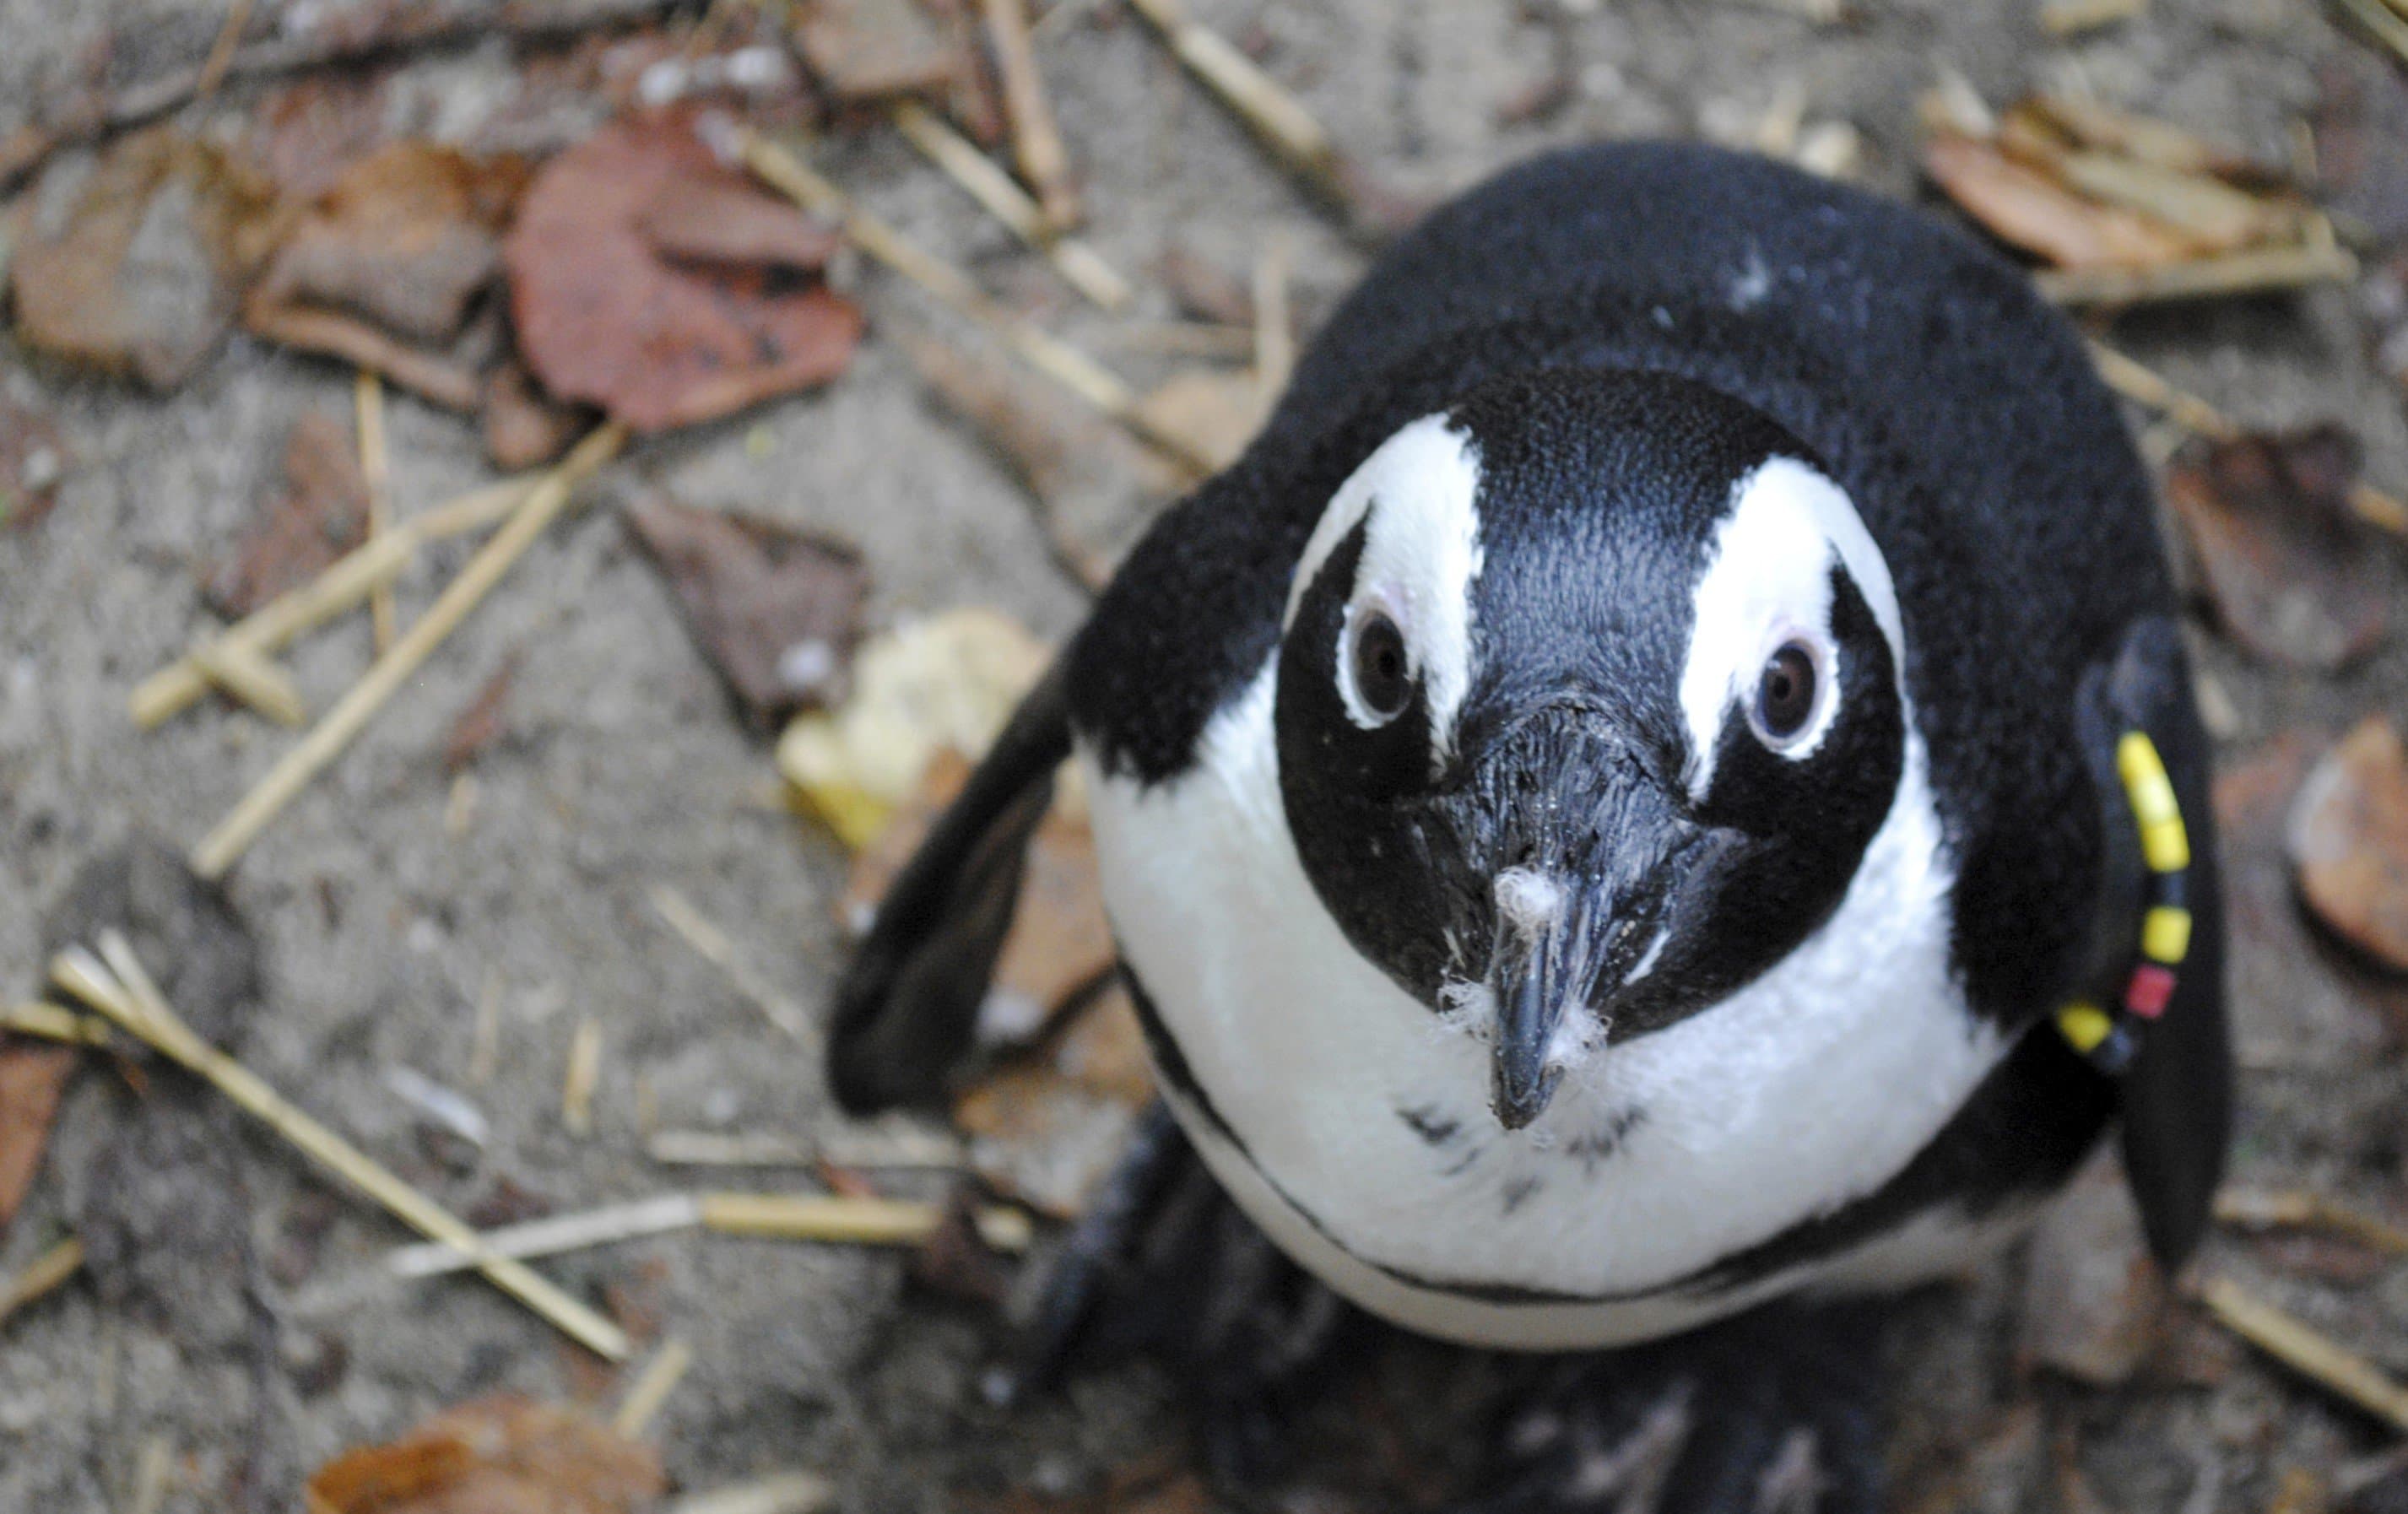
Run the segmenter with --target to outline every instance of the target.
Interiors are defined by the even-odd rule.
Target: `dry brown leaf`
[[[641,209],[636,224],[661,257],[677,262],[816,270],[823,267],[843,243],[838,231],[786,203],[767,199],[752,188],[724,180],[698,181],[679,179],[663,186]]]
[[[528,193],[504,249],[519,339],[528,364],[554,396],[595,404],[638,431],[655,431],[722,417],[774,395],[822,383],[843,370],[862,332],[858,309],[821,286],[796,289],[760,269],[699,268],[666,261],[641,231],[644,215],[666,188],[679,182],[752,193],[695,136],[684,116],[665,115],[609,125],[545,166]]]
[[[308,1514],[634,1514],[662,1494],[667,1486],[656,1454],[585,1414],[499,1394],[445,1411],[395,1443],[351,1450],[316,1470],[305,1487]]]
[[[37,1172],[64,1084],[74,1066],[78,1053],[71,1048],[14,1044],[0,1047],[0,1235],[4,1235],[27,1193]]]
[[[2383,716],[2368,718],[2316,764],[2301,787],[2291,810],[2287,838],[2301,893],[2322,921],[2348,942],[2396,971],[2408,972],[2408,753],[2398,727]]]
[[[656,497],[627,511],[628,526],[670,584],[700,648],[729,685],[750,723],[762,732],[803,707],[832,703],[843,694],[850,660],[860,635],[860,617],[868,581],[858,552],[847,544],[767,518],[689,507]]]
[[[2386,637],[2391,578],[2382,542],[2352,511],[2346,495],[2357,470],[2357,447],[2347,435],[2329,425],[2303,432],[2196,443],[2167,471],[2166,492],[2195,549],[2204,588],[2223,625],[2238,642],[2261,657],[2300,667],[2330,672],[2363,658]]]
[[[1953,134],[1935,135],[1924,150],[1927,171],[1958,206],[2002,239],[2036,253],[2060,267],[2143,266],[2186,260],[2192,249],[2182,236],[2134,211],[2095,203],[1990,142]]]
[[[1028,849],[1020,900],[997,964],[982,1023],[1013,1040],[1034,1036],[1073,995],[1094,984],[1111,969],[1115,952],[1101,904],[1091,828],[1082,805],[1059,801],[1039,827]],[[876,839],[858,855],[838,907],[841,922],[865,930],[881,897],[968,777],[971,764],[957,751],[946,749],[928,764],[917,792]]]
[[[506,729],[506,708],[518,668],[518,658],[513,654],[486,681],[454,721],[445,739],[441,759],[447,773],[455,774],[467,767],[501,738]]]
[[[905,93],[939,99],[963,86],[973,67],[955,36],[911,0],[813,0],[804,9],[796,26],[801,51],[812,73],[832,93],[848,102],[871,102]]]
[[[276,237],[281,222],[272,186],[217,146],[160,128],[124,137],[108,150],[79,184],[65,164],[52,167],[36,192],[36,214],[10,267],[19,328],[32,345],[67,361],[134,378],[163,391],[179,383],[215,346],[232,319],[238,292]]]
[[[311,200],[332,189],[348,167],[383,144],[387,136],[386,72],[379,71],[310,74],[275,92],[261,104],[250,135],[248,154],[286,194],[297,200]]]
[[[1015,1059],[963,1093],[954,1103],[954,1121],[968,1137],[968,1164],[993,1187],[1050,1216],[1068,1220],[1082,1213],[1125,1150],[1137,1118],[1154,1094],[1136,1015],[1125,990],[1116,984],[1025,1058]]]
[[[0,393],[0,531],[31,525],[49,512],[70,459],[64,440],[50,416]]]
[[[555,460],[591,426],[590,412],[562,405],[544,393],[522,365],[512,360],[494,368],[484,387],[483,431],[489,460],[505,472],[521,472]]]
[[[453,148],[414,141],[394,143],[354,164],[292,224],[248,303],[252,308],[298,306],[347,312],[419,345],[444,345],[459,332],[470,303],[499,271],[499,236],[529,176],[528,166],[517,157],[475,158]]]
[[[315,410],[306,413],[290,433],[285,461],[286,478],[282,492],[254,516],[228,560],[209,576],[206,595],[212,607],[231,619],[248,615],[272,598],[312,578],[364,539],[368,498],[350,432],[327,414]]]

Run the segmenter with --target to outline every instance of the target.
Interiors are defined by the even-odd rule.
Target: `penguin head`
[[[1498,378],[1391,435],[1332,496],[1298,565],[1285,614],[1273,713],[1283,803],[1306,876],[1353,946],[1418,998],[1490,1043],[1491,1102],[1501,1123],[1518,1129],[1542,1112],[1559,1081],[1611,1045],[1703,1012],[1780,960],[1823,924],[1849,888],[1900,783],[1908,723],[1900,618],[1887,564],[1850,500],[1802,444],[1757,410],[1704,385],[1662,374],[1553,369]]]

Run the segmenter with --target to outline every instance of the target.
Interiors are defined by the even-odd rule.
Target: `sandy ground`
[[[636,1121],[640,1078],[668,1125],[809,1132],[824,1120],[819,1068],[656,922],[646,891],[680,889],[801,1003],[819,1004],[840,960],[829,909],[845,864],[835,842],[760,806],[769,754],[734,718],[653,573],[599,510],[555,533],[240,864],[232,894],[264,947],[266,992],[239,1042],[246,1061],[448,1203],[468,1209],[514,1186],[566,1209],[654,1193],[678,1179],[645,1159]],[[328,1201],[286,1150],[191,1098],[143,1117],[111,1078],[84,1077],[72,1091],[42,1182],[0,1253],[7,1273],[70,1224],[97,1183],[129,1184],[155,1256],[106,1292],[79,1282],[0,1334],[0,1510],[120,1507],[138,1447],[163,1435],[189,1460],[171,1508],[284,1507],[300,1473],[486,1389],[605,1397],[613,1390],[541,1323],[473,1281],[398,1291],[313,1319],[276,1263],[313,1223],[326,1227],[310,1278],[341,1275],[403,1237],[364,1205]],[[2044,42],[2026,4],[1875,3],[1863,25],[1829,30],[1749,5],[1664,0],[1623,6],[1199,0],[1196,9],[1233,35],[1260,29],[1270,64],[1356,152],[1413,191],[1444,192],[1549,143],[1609,135],[1722,133],[1753,121],[1795,79],[1814,121],[1847,120],[1866,134],[1870,181],[1912,193],[1913,96],[1945,59],[1997,99],[2067,79],[2278,159],[2326,62],[2354,53],[2308,0],[2157,0],[2146,20],[2075,45]],[[348,415],[350,381],[333,366],[236,340],[172,397],[78,378],[0,350],[0,385],[55,407],[80,460],[51,518],[0,540],[0,995],[36,988],[47,915],[84,862],[143,832],[189,845],[289,739],[214,706],[144,737],[125,719],[125,693],[203,623],[194,579],[280,475],[284,432],[305,409]],[[689,1488],[794,1464],[828,1472],[850,1510],[936,1509],[980,1490],[1077,1490],[1179,1435],[1166,1384],[1143,1366],[1097,1375],[1010,1417],[979,1407],[983,1322],[905,1293],[896,1259],[865,1252],[676,1236],[565,1259],[548,1270],[574,1292],[628,1297],[697,1353],[660,1425],[670,1472]],[[1053,566],[1010,478],[922,393],[897,353],[873,337],[850,374],[825,392],[647,446],[598,493],[610,500],[650,488],[842,531],[867,550],[878,621],[967,603],[998,605],[1053,637],[1077,623],[1083,595]],[[1049,34],[1044,61],[1105,253],[1130,271],[1178,247],[1240,269],[1270,235],[1291,240],[1306,317],[1328,308],[1361,260],[1131,21],[1073,0],[1089,12]],[[2408,1134],[2387,1021],[2326,958],[2244,961],[2237,1020],[2249,1069],[2237,1164],[2243,1178],[2319,1184],[2380,1205],[2398,1196]],[[2328,1469],[2382,1445],[2373,1427],[2251,1362],[2222,1358],[2217,1386],[2050,1392],[2051,1417],[2112,1508],[2258,1509],[2287,1465]],[[2371,376],[2344,295],[2131,320],[2130,350],[2253,422],[2339,417],[2366,439],[2374,478],[2408,479],[2399,394]],[[1141,379],[1157,376],[891,139],[842,147],[829,164],[876,206]],[[125,79],[205,51],[217,7],[0,0],[0,131],[111,33]],[[2011,1388],[2014,1271],[1915,1315],[1912,1440],[1924,1446],[1989,1437]],[[2366,707],[2408,708],[2408,657],[2396,648],[2341,684],[2271,677],[2203,636],[2205,667],[2231,704],[2236,764],[2286,728],[2330,732]],[[396,1065],[465,1088],[476,1000],[490,976],[504,991],[499,1075],[473,1093],[494,1127],[488,1150],[450,1165],[430,1156],[383,1075]],[[2344,1288],[2299,1279],[2267,1253],[2225,1244],[2218,1258],[2399,1368],[2408,1368],[2408,1269]],[[423,132],[466,138],[509,102],[515,76],[498,47],[452,50],[413,69],[402,98]],[[443,498],[484,476],[468,427],[402,399],[392,421],[401,508]],[[507,738],[475,768],[481,797],[466,836],[446,835],[442,736],[478,688],[516,658]],[[572,1032],[591,1016],[607,1047],[592,1138],[564,1132],[558,1096]],[[364,664],[365,623],[311,640],[292,666],[320,708]],[[1565,48],[1576,94],[1546,123],[1499,127],[1496,114]],[[2016,1493],[2046,1445],[2009,1438],[1995,1508],[2047,1507]],[[461,555],[440,551],[403,581],[405,609],[422,608]],[[938,319],[882,279],[863,277],[872,317]],[[1387,1378],[1407,1384],[1440,1360],[1408,1351]]]

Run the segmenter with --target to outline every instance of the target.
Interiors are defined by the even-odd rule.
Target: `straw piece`
[[[908,1200],[834,1195],[717,1193],[700,1195],[703,1226],[716,1233],[759,1238],[909,1247],[924,1243],[938,1229],[944,1214],[939,1205]],[[1023,1210],[991,1206],[979,1211],[975,1221],[982,1239],[996,1250],[1024,1250],[1033,1239],[1033,1226]]]
[[[253,1073],[195,1035],[175,1013],[121,936],[109,931],[100,940],[108,966],[81,948],[71,948],[51,961],[53,981],[150,1046],[206,1079],[239,1107],[424,1235],[471,1251],[481,1275],[607,1360],[624,1360],[630,1348],[624,1331],[521,1264],[485,1250],[474,1230],[285,1099]]]
[[[619,451],[627,436],[624,427],[613,421],[595,429],[532,490],[499,531],[485,544],[422,617],[299,744],[292,750],[193,851],[194,872],[207,879],[220,878],[273,819],[346,747],[502,578],[563,509],[576,484]]]
[[[1342,160],[1331,137],[1310,112],[1233,44],[1192,19],[1181,0],[1129,0],[1133,7],[1159,32],[1182,64],[1226,104],[1283,163],[1322,194],[1344,207],[1351,203]]]
[[[341,558],[316,579],[281,595],[216,637],[212,645],[265,657],[305,632],[354,607],[379,584],[397,575],[414,552],[426,544],[487,527],[508,517],[541,477],[529,474],[486,486],[417,516]],[[137,727],[151,730],[204,696],[212,685],[189,653],[137,685],[128,704]]]
[[[107,1046],[111,1038],[106,1021],[50,1003],[36,1002],[0,1007],[0,1030],[74,1045]]]
[[[1254,364],[1258,390],[1267,397],[1274,400],[1286,388],[1295,364],[1297,354],[1288,298],[1290,250],[1284,237],[1275,235],[1267,241],[1254,265],[1253,286],[1255,321]]]
[[[659,884],[649,892],[655,911],[688,945],[720,970],[738,991],[760,1009],[771,1024],[803,1046],[816,1046],[821,1039],[807,1012],[750,966],[730,938],[674,889]]]
[[[613,1428],[621,1436],[635,1440],[646,1431],[668,1396],[693,1364],[693,1353],[681,1338],[673,1336],[664,1344],[628,1392],[614,1418]]]
[[[1121,324],[1108,335],[1112,345],[1128,350],[1163,355],[1232,362],[1252,361],[1257,350],[1257,332],[1251,326],[1184,321],[1136,321]]]
[[[2241,428],[2206,401],[2177,387],[2135,360],[2095,340],[2088,345],[2102,379],[2123,396],[2157,411],[2187,432],[2227,441],[2240,436]],[[2370,524],[2399,535],[2408,535],[2408,505],[2361,479],[2351,482],[2346,498],[2355,513]]]
[[[494,1254],[526,1260],[657,1235],[701,1225],[701,1210],[694,1194],[673,1193],[481,1232],[482,1246]],[[394,1276],[406,1278],[437,1277],[475,1267],[477,1256],[449,1243],[436,1242],[400,1247],[387,1254],[382,1266]]]
[[[2276,291],[2353,279],[2358,270],[2356,259],[2340,247],[2314,244],[2251,250],[2152,266],[2043,269],[2033,276],[2042,296],[2063,307],[2118,306]]]
[[[2408,18],[2377,0],[2339,0],[2343,8],[2373,40],[2389,50],[2402,63],[2408,63]]]
[[[1132,286],[1085,242],[1073,236],[1056,236],[1042,208],[1006,173],[974,145],[920,103],[907,99],[896,102],[892,113],[900,133],[1019,238],[1046,256],[1068,283],[1087,299],[1109,311],[1124,308],[1133,299]]]
[[[205,101],[214,93],[231,64],[254,8],[254,0],[231,0],[216,37],[194,80],[192,98],[196,102]]]
[[[280,724],[294,729],[307,723],[308,710],[292,679],[265,655],[242,646],[203,639],[193,642],[186,656],[207,682]]]
[[[372,542],[390,529],[390,466],[385,435],[382,384],[373,369],[360,367],[355,381],[356,425],[362,474],[366,494],[366,538]],[[372,589],[370,600],[375,650],[380,655],[390,650],[397,633],[397,612],[390,578]]]
[[[2401,1429],[2408,1430],[2408,1392],[2375,1364],[2285,1311],[2251,1295],[2229,1278],[2214,1278],[2199,1289],[2200,1300],[2226,1327],[2300,1373]]]
[[[2228,1188],[2215,1194],[2214,1216],[2218,1221],[2246,1228],[2311,1228],[2330,1230],[2373,1249],[2393,1255],[2408,1255],[2408,1228],[2306,1189],[2259,1190]]]
[[[0,1322],[62,1285],[84,1264],[84,1248],[79,1239],[71,1237],[48,1250],[13,1278],[0,1284]]]
[[[592,1134],[592,1099],[598,1078],[602,1047],[601,1030],[596,1022],[589,1018],[581,1021],[572,1038],[563,1089],[563,1122],[570,1134],[582,1139]]]
[[[1049,105],[1036,60],[1025,0],[984,0],[983,10],[1012,133],[1015,157],[1054,231],[1066,230],[1079,221],[1077,198],[1070,180],[1068,156]]]
[[[473,773],[463,771],[455,776],[448,791],[441,821],[446,837],[456,840],[466,836],[472,825],[481,790]]]
[[[824,1478],[807,1472],[792,1472],[766,1477],[753,1481],[686,1496],[669,1507],[666,1514],[817,1514],[834,1502],[834,1488]]]
[[[157,1514],[165,1501],[173,1470],[173,1447],[165,1436],[154,1435],[146,1439],[137,1457],[131,1493],[125,1507],[126,1514]]]
[[[752,173],[808,209],[838,221],[845,236],[858,247],[964,316],[986,326],[1023,361],[1143,438],[1202,471],[1211,469],[1182,438],[1157,431],[1140,414],[1138,394],[1127,383],[1084,353],[1030,323],[986,294],[967,275],[910,241],[890,224],[854,204],[849,196],[795,155],[750,131],[739,133],[740,158]]]
[[[2146,11],[2148,0],[2043,0],[2038,19],[2042,31],[2054,37],[2071,36],[2137,18]]]

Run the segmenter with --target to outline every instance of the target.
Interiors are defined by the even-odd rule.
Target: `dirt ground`
[[[257,1071],[458,1209],[518,1191],[571,1210],[683,1183],[643,1153],[638,1083],[665,1126],[813,1134],[832,1121],[818,1067],[657,921],[647,891],[680,890],[802,1005],[820,1005],[840,963],[841,848],[764,802],[770,751],[735,719],[656,574],[602,507],[556,531],[240,864],[231,893],[263,947],[265,991],[238,1044]],[[398,1287],[312,1312],[310,1283],[352,1273],[405,1237],[382,1214],[322,1188],[289,1150],[193,1093],[144,1115],[115,1078],[88,1073],[72,1087],[41,1180],[0,1250],[5,1276],[65,1232],[101,1183],[153,1253],[105,1288],[81,1280],[0,1328],[0,1511],[122,1508],[140,1447],[164,1435],[185,1460],[167,1508],[288,1507],[307,1469],[488,1389],[609,1402],[618,1387],[547,1327],[477,1281]],[[1410,192],[1446,193],[1546,145],[1602,136],[1742,132],[1794,83],[1813,121],[1854,123],[1873,185],[1914,195],[1914,97],[1944,61],[1996,100],[2069,83],[2282,162],[2328,68],[2372,65],[2312,0],[2156,0],[2143,19],[2071,43],[2044,39],[2026,1],[1877,0],[1839,28],[1730,0],[1454,2],[1196,0],[1205,20],[1244,36],[1350,149]],[[291,739],[213,705],[145,736],[126,719],[126,692],[204,624],[195,578],[280,476],[285,431],[309,408],[349,420],[351,379],[337,367],[237,338],[172,396],[78,376],[0,348],[0,386],[57,411],[77,462],[50,519],[0,538],[0,999],[38,988],[47,919],[86,862],[143,833],[188,847]],[[1169,1385],[1142,1364],[1082,1377],[1064,1393],[1008,1415],[982,1407],[987,1321],[908,1292],[893,1254],[679,1235],[566,1256],[545,1270],[580,1296],[615,1293],[696,1353],[657,1428],[671,1476],[689,1490],[789,1466],[824,1471],[847,1511],[940,1509],[1021,1491],[1068,1496],[1181,1442]],[[2170,1365],[2114,1391],[2024,1382],[2013,1359],[2022,1277],[2013,1261],[1912,1316],[1900,1493],[1996,1510],[2066,1507],[2069,1464],[2112,1510],[2263,1510],[2294,1467],[2328,1476],[2389,1444],[2379,1427],[2186,1320]],[[1053,638],[1076,625],[1085,595],[1053,563],[1018,487],[874,332],[850,373],[824,391],[643,445],[596,493],[607,505],[652,489],[842,532],[867,554],[876,622],[964,604],[996,605]],[[1055,0],[1077,13],[1046,30],[1042,59],[1104,254],[1135,272],[1176,248],[1239,270],[1275,235],[1293,246],[1303,317],[1327,310],[1364,259],[1115,4]],[[2242,864],[2263,923],[2235,974],[2243,1083],[2236,1176],[2399,1208],[2408,1148],[2397,1039],[2403,1004],[2291,924],[2280,868]],[[2401,393],[2371,370],[2351,296],[2334,290],[2126,319],[2122,345],[2251,424],[2338,419],[2363,439],[2372,478],[2408,482]],[[1161,376],[888,136],[834,144],[824,164],[876,207],[1138,379]],[[0,0],[0,133],[113,36],[112,78],[139,78],[208,50],[219,6]],[[2270,674],[2204,630],[2194,639],[2224,706],[2227,766],[2259,774],[2291,732],[2315,746],[2368,709],[2408,710],[2408,653],[2400,643],[2338,681]],[[2225,1235],[2210,1262],[2408,1372],[2408,1266],[2320,1270],[2282,1247]],[[521,75],[494,42],[432,52],[405,69],[395,104],[424,135],[470,141],[507,111]],[[388,1069],[466,1088],[476,1005],[489,978],[503,986],[498,1074],[473,1093],[493,1131],[482,1153],[430,1152]],[[398,507],[405,513],[487,477],[472,427],[402,397],[392,413]],[[478,762],[474,823],[447,834],[443,735],[479,688],[516,659],[506,737]],[[1402,1424],[1430,1419],[1426,1383],[1458,1377],[1446,1353],[1402,1349],[1353,1401]],[[606,1047],[591,1137],[564,1131],[559,1098],[572,1032],[590,1016]],[[365,664],[365,622],[309,640],[290,665],[321,709]],[[1550,118],[1502,126],[1498,112],[1562,56],[1573,93]],[[853,276],[872,320],[951,327],[891,279]],[[440,550],[401,582],[405,613],[421,610],[465,553]],[[230,124],[254,96],[235,88],[198,118]],[[1366,1507],[1339,1485],[1312,1507]]]

